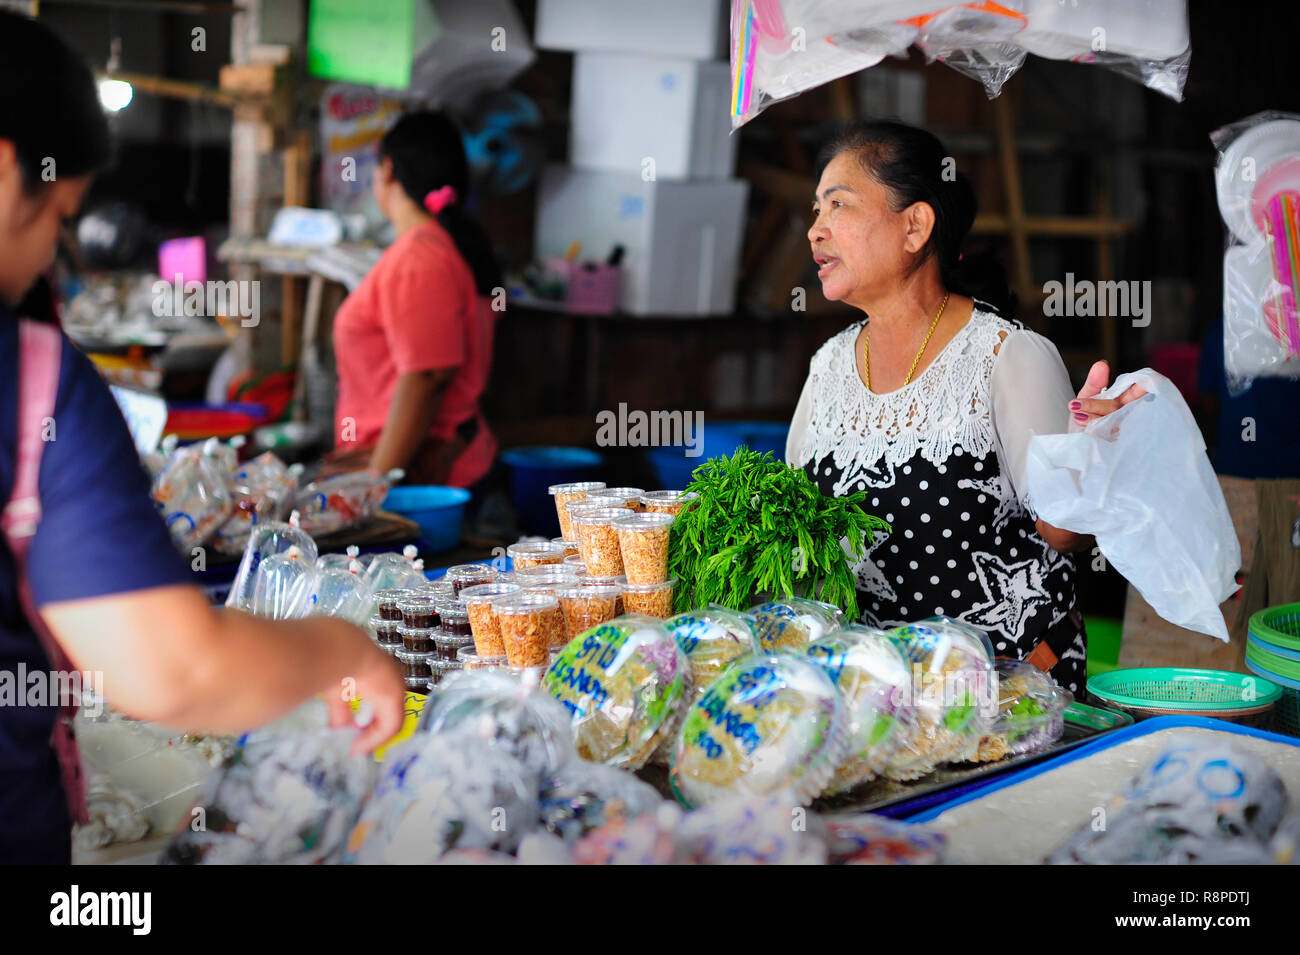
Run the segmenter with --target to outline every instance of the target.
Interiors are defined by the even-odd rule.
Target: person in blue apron
[[[84,814],[84,786],[70,724],[78,686],[87,682],[127,715],[199,732],[237,733],[276,718],[316,694],[324,695],[336,726],[351,719],[347,699],[353,690],[370,703],[374,717],[357,737],[357,749],[372,749],[392,736],[402,724],[403,684],[395,663],[357,628],[333,618],[277,623],[212,609],[175,551],[149,495],[149,485],[117,405],[91,363],[51,324],[23,320],[13,310],[50,262],[61,224],[75,215],[94,173],[109,157],[109,134],[90,69],[50,30],[21,15],[0,10],[0,505],[4,506],[0,542],[0,863],[66,863],[70,857],[70,822]]]
[[[1093,547],[1093,539],[1054,527],[1036,517],[1026,494],[1025,461],[1030,435],[1065,432],[1143,395],[1136,387],[1115,400],[1095,398],[1107,385],[1109,368],[1098,361],[1077,397],[1054,344],[1009,317],[1016,308],[1001,267],[990,259],[960,254],[977,209],[973,191],[936,136],[897,122],[854,123],[827,147],[813,203],[815,219],[808,235],[825,297],[848,303],[867,315],[829,340],[816,352],[789,431],[786,462],[804,469],[826,495],[841,496],[865,491],[864,510],[889,522],[892,532],[877,535],[854,567],[864,623],[886,628],[943,614],[987,630],[997,655],[1029,660],[1077,695],[1085,687],[1086,633],[1076,602],[1076,552]]]

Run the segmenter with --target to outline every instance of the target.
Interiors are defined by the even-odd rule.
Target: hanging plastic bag
[[[1101,552],[1163,618],[1175,624],[1228,641],[1228,633],[1218,605],[1237,590],[1235,575],[1241,564],[1239,544],[1218,481],[1206,455],[1204,441],[1184,400],[1170,380],[1149,369],[1120,375],[1098,398],[1115,398],[1136,383],[1148,393],[1105,417],[1093,419],[1082,432],[1034,436],[1029,443],[1026,469],[1030,500],[1039,518],[1056,527],[1096,537]]]
[[[1244,393],[1258,376],[1300,378],[1300,138],[1300,115],[1268,110],[1216,130],[1210,137],[1220,153],[1216,168],[1216,190],[1220,211],[1229,232],[1224,257],[1224,365],[1227,388],[1233,396]]]
[[[154,482],[152,496],[159,507],[174,543],[183,551],[205,543],[230,517],[232,505],[228,484],[228,473],[220,453],[223,448],[214,438],[202,445],[192,445],[175,454]]]
[[[288,523],[268,522],[257,525],[252,530],[225,605],[228,608],[250,612],[257,581],[256,575],[262,561],[268,557],[288,551],[292,547],[296,547],[310,563],[317,560],[317,548],[313,538],[300,528],[296,513],[291,515]]]
[[[321,568],[318,564],[315,569],[313,590],[308,600],[308,615],[338,617],[360,625],[365,624],[370,615],[373,592],[366,584],[361,574],[360,564],[354,560],[348,569],[342,569],[332,565]]]
[[[290,547],[286,552],[268,557],[262,561],[256,572],[251,611],[254,615],[277,620],[301,618],[309,613],[317,575],[313,562],[296,547]]]

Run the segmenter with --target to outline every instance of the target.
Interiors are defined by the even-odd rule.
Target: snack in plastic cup
[[[466,672],[479,670],[488,671],[501,669],[507,665],[507,661],[505,655],[493,656],[484,656],[477,653],[475,647],[471,645],[462,647],[457,651],[457,658]]]
[[[578,574],[577,586],[614,586],[620,589],[617,601],[617,615],[620,616],[627,612],[623,601],[623,589],[627,584],[627,578],[622,575],[611,577],[605,577],[593,576],[585,572]]]
[[[444,579],[451,583],[455,595],[459,595],[466,587],[489,583],[496,580],[498,575],[496,570],[486,563],[472,563],[452,566],[448,569]]]
[[[440,627],[444,632],[458,636],[471,636],[472,632],[466,607],[463,601],[458,597],[438,604],[437,608],[440,620]]]
[[[438,630],[434,639],[434,650],[436,658],[445,661],[452,661],[459,658],[459,652],[463,649],[468,648],[472,651],[476,649],[474,645],[473,637],[450,634],[443,630]]]
[[[805,804],[822,792],[842,759],[846,744],[842,699],[825,671],[806,658],[786,653],[739,658],[688,709],[675,745],[670,780],[675,791],[692,807],[731,797],[787,794]]]
[[[624,586],[622,599],[627,613],[641,613],[664,620],[672,614],[673,592],[677,580],[675,576],[663,582],[650,584],[633,584],[629,582]]]
[[[397,602],[413,592],[402,588],[393,588],[377,591],[374,596],[375,605],[377,614],[385,620],[401,622],[403,618]]]
[[[518,593],[520,589],[518,584],[494,582],[466,588],[460,592],[460,600],[465,604],[476,649],[484,655],[499,655],[505,652],[499,620],[492,603],[498,598]]]
[[[639,512],[643,509],[642,498],[645,492],[642,488],[621,487],[619,488],[608,488],[590,493],[589,498],[593,500],[598,500],[609,506],[622,506],[634,511]]]
[[[512,576],[512,582],[516,584],[525,592],[553,593],[559,589],[576,585],[579,577],[573,569],[561,565],[544,565],[519,569]]]
[[[991,762],[1010,756],[1022,755],[1043,749],[1061,737],[1064,731],[1064,712],[1073,700],[1073,695],[1062,687],[1048,674],[1026,661],[996,657],[994,664],[998,679],[998,712],[988,733],[980,739],[975,762]]]
[[[886,633],[858,624],[852,624],[824,636],[805,647],[804,654],[825,671],[840,692],[844,702],[848,744],[844,757],[827,786],[826,794],[845,792],[880,777],[900,747],[909,739],[915,727],[910,707],[911,676],[908,662]]]
[[[561,529],[561,537],[566,540],[575,540],[569,514],[566,507],[570,502],[579,500],[586,497],[590,492],[606,488],[605,482],[596,481],[594,482],[578,482],[553,485],[548,488],[548,492],[553,496]]]
[[[399,625],[398,630],[404,651],[415,653],[428,653],[434,650],[434,636],[443,633],[439,628],[415,628]]]
[[[431,629],[439,626],[440,620],[436,607],[438,599],[435,595],[419,591],[411,591],[398,600],[397,605],[400,612],[403,625],[410,629]]]
[[[557,598],[551,593],[517,593],[498,598],[494,603],[494,609],[499,617],[502,638],[509,666],[523,668],[543,666],[549,662],[549,649],[564,640],[564,622]]]
[[[698,492],[678,490],[657,490],[645,492],[642,496],[641,501],[644,511],[651,513],[666,513],[677,516],[693,501],[699,497]]]
[[[601,585],[579,585],[560,590],[557,594],[565,620],[567,640],[571,640],[592,627],[602,624],[620,615],[619,607],[622,590],[621,585],[605,584]]]
[[[576,540],[568,540],[558,537],[552,539],[552,543],[556,544],[564,548],[566,558],[579,555],[579,548]]]
[[[565,554],[564,546],[548,541],[522,541],[508,547],[507,552],[516,570],[545,565],[558,565],[563,561]]]
[[[675,518],[668,514],[633,513],[620,517],[616,522],[624,573],[629,583],[634,585],[663,583],[668,577],[669,538],[671,526]]]
[[[432,653],[413,653],[398,649],[394,654],[401,665],[404,678],[417,678],[427,680],[431,675],[431,669]]]
[[[567,556],[562,563],[561,566],[572,569],[576,572],[580,571],[586,573],[586,566],[583,562],[580,553],[575,553]]]
[[[703,695],[708,686],[736,659],[760,652],[760,648],[754,636],[752,620],[745,614],[714,604],[670,617],[664,622],[686,656],[692,671],[696,698]]]
[[[567,643],[545,674],[544,688],[568,709],[579,756],[632,771],[643,766],[660,741],[674,733],[683,704],[692,691],[688,662],[661,621],[638,614],[627,614],[588,630],[579,638]]]
[[[370,626],[375,635],[376,642],[382,646],[389,647],[402,645],[402,638],[400,632],[401,622],[385,619],[376,614],[371,617]]]
[[[755,635],[764,651],[770,653],[786,650],[801,651],[806,645],[848,622],[839,608],[831,604],[806,598],[791,597],[781,600],[764,602],[753,607],[747,612],[755,619]]]
[[[619,576],[624,572],[616,520],[630,513],[626,508],[600,507],[580,511],[572,516],[583,560],[589,574],[596,576]]]

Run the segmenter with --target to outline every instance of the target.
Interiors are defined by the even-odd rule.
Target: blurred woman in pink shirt
[[[336,313],[333,334],[339,381],[335,426],[335,462],[384,471],[397,467],[406,469],[408,482],[470,487],[488,475],[497,447],[478,404],[489,377],[496,312],[491,305],[502,280],[486,234],[464,209],[469,177],[460,131],[441,113],[417,112],[402,117],[381,140],[373,193],[382,212],[395,225],[398,237]]]

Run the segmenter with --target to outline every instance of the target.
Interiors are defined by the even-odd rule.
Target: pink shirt
[[[454,369],[429,434],[437,439],[450,439],[460,425],[472,418],[479,419],[478,435],[452,465],[449,484],[466,487],[487,474],[498,446],[477,404],[489,377],[496,315],[488,298],[477,295],[471,271],[445,230],[433,219],[402,234],[337,310],[332,331],[339,381],[335,428],[336,448],[365,447],[376,444],[383,429],[400,374],[441,369]]]

